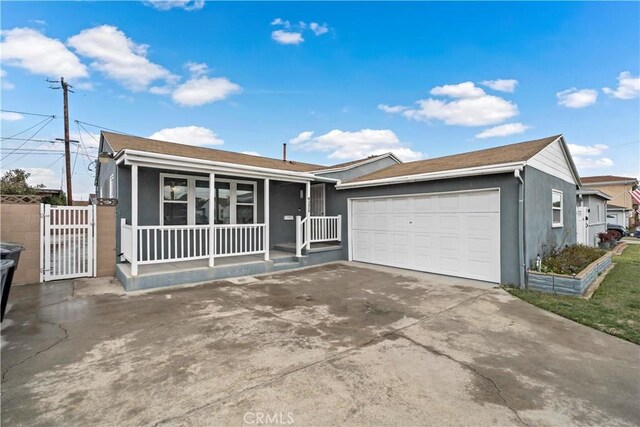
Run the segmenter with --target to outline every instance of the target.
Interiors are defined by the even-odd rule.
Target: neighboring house
[[[576,215],[577,243],[590,246],[597,246],[599,242],[598,233],[607,231],[607,206],[608,202],[612,197],[598,190],[585,189],[576,191],[578,196]]]
[[[609,203],[607,206],[607,224],[613,224],[622,225],[628,227],[629,219],[633,214],[627,208]]]
[[[603,176],[591,176],[582,178],[583,188],[595,189],[611,196],[609,203],[608,222],[625,226],[631,228],[635,226],[637,222],[637,217],[634,213],[634,206],[638,207],[631,196],[630,192],[638,186],[638,180],[634,178],[608,175]]]
[[[122,257],[116,273],[127,289],[132,289],[200,281],[272,271],[337,260],[351,260],[500,283],[524,285],[526,269],[534,263],[537,255],[576,242],[576,191],[581,182],[562,135],[446,157],[403,163],[389,153],[329,167],[152,140],[102,131],[96,192],[118,198],[117,242]]]

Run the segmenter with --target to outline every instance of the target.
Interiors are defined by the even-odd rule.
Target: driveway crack
[[[68,340],[69,336],[68,330],[60,323],[51,322],[41,318],[39,312],[36,316],[36,320],[42,323],[50,324],[56,326],[63,331],[64,335],[52,344],[45,348],[25,358],[19,362],[11,366],[2,372],[1,379],[3,383],[6,375],[12,370],[20,366],[26,362],[30,360],[35,358],[41,354],[51,349],[62,342]]]
[[[491,384],[495,390],[498,396],[504,404],[515,416],[522,425],[529,426],[520,416],[516,409],[511,406],[503,395],[501,390],[495,380],[479,371],[477,368],[470,364],[456,359],[451,356],[432,347],[423,344],[401,333],[395,332],[394,334],[431,353],[441,357],[445,357],[455,363],[464,367]]]

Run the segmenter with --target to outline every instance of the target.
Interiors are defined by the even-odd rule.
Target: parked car
[[[607,231],[609,231],[614,230],[619,232],[624,237],[629,235],[627,234],[629,234],[627,230],[624,226],[616,224],[607,224]]]
[[[637,238],[640,238],[640,228],[637,228],[634,233],[633,236]]]

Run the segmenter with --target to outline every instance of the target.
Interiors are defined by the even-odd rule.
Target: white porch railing
[[[310,216],[303,219],[299,216],[296,217],[296,256],[301,256],[302,251],[305,247],[308,249],[311,243],[334,241],[341,241],[341,215],[336,216]]]
[[[126,224],[124,218],[121,223],[121,252],[123,258],[133,264],[140,265],[179,261],[197,260],[210,258],[211,248],[214,248],[213,253],[214,258],[219,257],[259,254],[266,252],[266,238],[267,228],[265,224],[233,224],[160,226],[137,226],[137,249],[133,248],[133,226]]]

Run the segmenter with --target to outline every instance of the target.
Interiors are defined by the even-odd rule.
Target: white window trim
[[[111,174],[109,178],[109,198],[115,198],[114,178],[114,174]]]
[[[196,181],[204,181],[209,182],[209,177],[177,174],[160,173],[160,178],[159,199],[160,203],[159,212],[159,221],[160,225],[164,225],[164,203],[187,203],[187,225],[195,225],[195,195]],[[240,180],[220,178],[216,178],[214,182],[224,182],[230,184],[230,224],[237,224],[237,216],[236,205],[247,206],[252,205],[247,203],[237,203],[237,184],[248,184],[253,186],[254,201],[253,204],[253,223],[257,225],[257,208],[258,202],[257,185],[257,181]],[[172,201],[164,200],[164,178],[178,178],[187,180],[187,201]],[[210,221],[215,209],[215,199],[210,207]]]
[[[551,214],[552,224],[552,228],[560,228],[564,226],[563,221],[564,217],[563,212],[564,205],[563,196],[563,192],[559,190],[552,189],[552,210]],[[556,194],[560,195],[560,207],[558,208],[554,207],[553,204],[553,195],[554,195]],[[556,223],[553,219],[553,213],[556,209],[560,211],[560,222]]]

